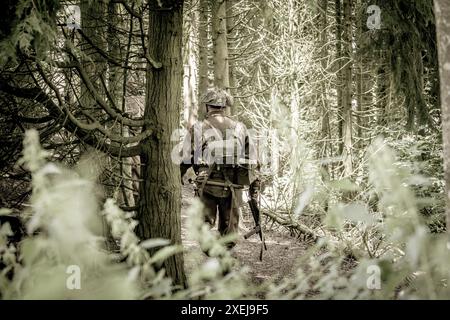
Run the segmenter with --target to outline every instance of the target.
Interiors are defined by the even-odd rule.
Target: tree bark
[[[321,86],[320,100],[321,112],[321,132],[320,136],[322,140],[319,149],[319,159],[325,159],[331,156],[331,145],[330,143],[331,137],[329,111],[327,87],[326,81],[322,81]],[[320,28],[319,32],[320,46],[321,49],[320,54],[320,58],[322,71],[325,75],[328,69],[327,60],[328,55],[327,42],[327,27],[328,23],[327,18],[328,4],[328,0],[320,0],[319,5],[320,12],[319,13],[319,22]],[[322,176],[323,179],[329,179],[329,169],[327,164],[322,164],[321,167],[323,171]]]
[[[227,38],[228,55],[229,73],[229,82],[230,92],[232,96],[236,96],[236,78],[235,61],[232,57],[233,52],[232,49],[232,45],[233,41],[232,37],[234,37],[236,33],[234,32],[235,26],[235,17],[234,19],[235,14],[233,6],[233,0],[226,0],[226,16]]]
[[[358,49],[357,58],[357,70],[355,76],[356,81],[357,111],[357,115],[356,119],[357,125],[357,136],[358,142],[357,146],[360,151],[363,147],[363,110],[364,112],[363,101],[364,94],[363,87],[363,73],[364,67],[362,57],[360,50],[362,41],[362,31],[363,29],[362,18],[358,13],[357,17],[358,17],[356,24],[357,34],[357,51]],[[362,1],[358,0],[357,6],[359,10],[363,5]]]
[[[335,65],[336,71],[336,94],[337,92],[336,102],[338,117],[338,133],[339,143],[338,154],[342,155],[344,147],[343,146],[343,121],[342,98],[342,60],[342,7],[341,0],[335,0],[335,19],[336,27],[335,31],[336,45],[336,61]]]
[[[208,10],[208,0],[200,0],[199,5],[199,24],[198,28],[199,46],[198,86],[198,100],[199,104],[198,111],[198,118],[203,119],[205,115],[206,111],[204,106],[202,105],[201,100],[202,95],[206,92],[209,84],[208,79],[208,73],[209,69],[208,62]]]
[[[352,9],[352,0],[343,0],[343,13],[344,27],[342,41],[343,39],[343,55],[345,64],[343,70],[343,85],[344,85],[342,94],[343,126],[343,152],[344,176],[350,176],[353,171],[353,145],[352,131],[353,127],[352,114],[352,67],[353,63],[352,54]]]
[[[111,55],[113,51],[117,51],[116,44],[117,42],[112,39],[113,36],[109,29],[109,24],[107,28],[107,19],[118,17],[110,11],[115,9],[115,4],[106,4],[106,0],[95,1],[83,0],[80,2],[81,24],[81,29],[84,35],[89,41],[82,37],[81,48],[84,55],[82,59],[82,66],[96,93],[101,97],[105,96],[100,77],[107,75],[108,64],[103,56],[98,52],[97,48],[105,52],[108,50]],[[81,80],[81,93],[79,100],[83,108],[87,109],[96,119],[101,119],[103,115],[103,111],[97,105],[97,101],[85,82]],[[104,170],[100,178],[101,183],[105,185],[104,192],[106,197],[118,198],[118,194],[114,194],[116,181],[115,178]],[[105,245],[108,250],[114,250],[118,248],[111,234],[110,227],[105,220],[103,224],[104,226],[103,235],[105,239]],[[109,72],[109,90],[113,98],[120,94],[111,84],[116,84],[119,76],[116,72],[120,72],[117,67],[110,67]],[[108,157],[107,161],[103,166],[103,170],[107,167],[111,168],[115,168],[115,161],[112,157]],[[70,104],[73,98],[70,94],[70,90],[67,90],[66,101]],[[113,130],[115,134],[121,134],[116,126]],[[120,169],[112,169],[119,175],[121,174]],[[120,204],[124,199],[118,199]],[[68,83],[68,89],[72,84]]]
[[[388,72],[386,63],[384,58],[381,62],[376,71],[376,80],[377,84],[376,97],[376,104],[379,115],[377,121],[378,125],[383,126],[387,126],[389,116],[388,112],[389,112],[387,105],[387,97],[389,85],[388,84]]]
[[[197,119],[198,115],[197,86],[196,88],[197,78],[197,61],[195,43],[195,36],[198,26],[197,10],[191,10],[190,14],[185,14],[183,24],[184,35],[183,36],[183,64],[184,68],[183,81],[183,91],[184,113],[184,121],[188,129],[191,128]],[[184,1],[185,8],[189,8],[188,5],[193,5],[188,1]]]
[[[229,70],[228,51],[227,38],[226,15],[226,0],[213,0],[212,13],[212,23],[213,43],[214,51],[213,49],[214,71],[214,83],[218,88],[227,89],[230,87],[229,80]]]
[[[105,52],[106,50],[106,42],[105,37],[106,33],[106,15],[107,9],[105,0],[92,1],[88,0],[82,0],[80,4],[81,22],[81,29],[86,37],[96,46],[101,50]],[[106,74],[107,65],[103,56],[84,39],[83,39],[81,48],[82,52],[89,58],[83,61],[83,67],[87,74],[95,89],[99,94],[102,92],[100,79],[100,75]],[[84,108],[91,108],[95,107],[96,102],[92,95],[87,88],[85,84],[81,81],[81,95],[80,99]]]
[[[447,223],[447,232],[450,232],[450,3],[446,0],[435,0],[434,5],[436,20],[436,24],[438,48],[439,64],[441,101],[442,119],[443,146],[444,172],[444,177],[446,185],[446,195],[447,205],[446,209]]]
[[[180,118],[180,104],[182,80],[182,36],[183,16],[182,1],[172,1],[162,9],[158,6],[158,1],[150,1],[149,20],[148,19],[149,30],[147,42],[149,56],[162,64],[162,69],[153,70],[148,65],[146,76],[146,97],[144,119],[153,124],[156,133],[142,143],[141,161],[143,165],[142,176],[143,181],[140,188],[140,207],[138,211],[138,221],[137,234],[142,240],[159,237],[169,239],[174,244],[181,244],[181,221],[180,214],[181,204],[180,171],[178,166],[171,161],[171,153],[176,143],[171,141],[171,134],[178,127]],[[184,267],[183,254],[177,254],[167,259],[163,265],[167,273],[173,280],[175,284],[184,286],[186,282]]]
[[[123,54],[120,42],[120,36],[116,31],[119,27],[126,28],[120,16],[120,3],[109,2],[108,5],[108,51],[110,56],[116,61],[126,61],[128,58],[128,54]],[[132,171],[132,158],[123,158],[118,165],[115,160],[111,158],[111,162],[120,180],[120,189],[116,189],[118,194],[114,196],[120,204],[130,207],[134,207],[135,205],[133,190]],[[108,67],[109,73],[108,85],[109,95],[113,101],[109,101],[111,107],[115,107],[119,109],[123,112],[127,112],[124,100],[126,85],[124,87],[124,68],[109,63]],[[117,126],[117,133],[125,137],[130,137],[129,128],[122,123]]]

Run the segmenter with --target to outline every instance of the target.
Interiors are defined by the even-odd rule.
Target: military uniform
[[[234,120],[225,114],[226,94],[221,95],[214,91],[205,102],[209,108],[205,119],[194,124],[184,142],[183,150],[189,150],[188,154],[184,154],[184,160],[181,166],[182,177],[187,169],[192,165],[197,176],[196,183],[197,194],[204,205],[204,221],[214,226],[218,215],[218,229],[221,235],[225,235],[238,232],[242,187],[249,184],[254,180],[253,171],[249,170],[251,165],[249,161],[250,155],[250,141],[247,129],[243,123]],[[229,247],[235,246],[232,242]],[[217,161],[218,157],[223,161]],[[249,174],[248,178],[244,174]]]

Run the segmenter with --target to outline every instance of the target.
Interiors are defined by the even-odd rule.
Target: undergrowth
[[[172,246],[167,239],[138,239],[133,230],[137,224],[132,214],[123,212],[112,199],[107,199],[100,207],[98,187],[96,181],[97,172],[85,164],[71,169],[46,161],[46,152],[41,149],[36,131],[28,131],[25,138],[22,162],[32,174],[32,193],[27,210],[20,213],[28,234],[17,245],[8,240],[12,232],[9,223],[1,224],[0,231],[0,294],[3,299],[239,299],[265,297],[271,299],[394,299],[403,298],[448,299],[450,295],[447,284],[450,260],[448,236],[442,233],[431,233],[426,220],[420,212],[420,201],[413,190],[412,182],[417,183],[408,167],[403,165],[383,140],[377,140],[368,152],[369,176],[366,199],[375,199],[371,203],[346,201],[332,203],[317,233],[321,236],[298,261],[295,276],[276,283],[269,280],[257,286],[251,282],[247,268],[233,268],[236,262],[225,247],[226,239],[220,238],[203,223],[201,203],[194,200],[189,209],[188,232],[191,239],[197,241],[202,249],[209,253],[208,257],[188,275],[188,288],[176,288],[161,267],[163,260],[184,249],[180,246]],[[106,250],[102,227],[102,217],[107,221],[113,237],[121,248],[114,254]],[[72,270],[78,270],[80,275],[79,288],[73,289],[77,284]],[[149,254],[149,248],[160,248],[154,255]],[[2,208],[0,214],[9,215],[10,211]]]

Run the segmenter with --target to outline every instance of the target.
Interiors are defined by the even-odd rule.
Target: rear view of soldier
[[[183,148],[190,151],[184,158],[181,168],[182,177],[188,168],[192,166],[197,176],[195,183],[196,187],[196,192],[205,207],[205,221],[214,227],[218,215],[218,229],[221,235],[226,235],[238,232],[239,216],[239,196],[245,186],[249,186],[255,180],[253,166],[250,160],[250,145],[248,132],[246,126],[226,115],[226,108],[231,106],[231,98],[225,91],[218,89],[211,89],[204,96],[202,100],[207,112],[205,119],[194,124],[185,140]],[[232,248],[236,243],[229,243],[228,247]]]

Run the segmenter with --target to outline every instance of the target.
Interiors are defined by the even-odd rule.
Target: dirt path
[[[232,255],[237,258],[241,266],[247,266],[250,270],[250,275],[254,283],[256,284],[269,279],[277,281],[286,276],[294,274],[296,261],[306,249],[305,244],[281,231],[265,231],[266,243],[268,250],[264,251],[263,262],[259,261],[259,256],[261,244],[257,235],[252,236],[250,239],[245,240],[242,235],[253,227],[254,225],[247,206],[240,209],[242,212],[241,216],[242,222],[240,225],[240,236],[238,244],[232,249]],[[198,244],[187,237],[186,224],[188,218],[187,211],[190,201],[194,196],[194,192],[191,185],[184,185],[182,191],[182,233],[183,243],[188,252],[194,252],[199,254],[193,255],[189,255],[185,262],[187,272],[199,265],[206,257],[202,254]],[[194,260],[193,256],[200,257],[200,261]]]

